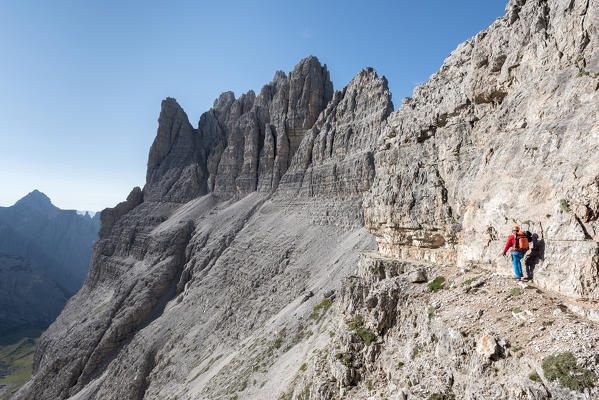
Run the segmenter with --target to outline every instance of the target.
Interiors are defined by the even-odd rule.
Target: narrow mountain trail
[[[597,373],[595,349],[599,346],[599,324],[571,311],[574,305],[594,310],[595,304],[543,291],[532,282],[515,281],[510,277],[480,268],[457,268],[451,265],[422,264],[412,261],[385,258],[375,252],[364,253],[354,276],[347,278],[332,319],[342,321],[336,325],[328,343],[317,352],[303,383],[328,381],[321,376],[332,375],[339,384],[335,387],[329,387],[327,396],[356,399],[384,398],[395,399],[507,398],[538,399],[594,398],[597,390],[593,388]],[[563,378],[551,373],[551,361],[572,355],[577,369],[570,371],[561,367],[567,377],[580,375],[586,378],[565,383],[575,390],[565,388]],[[322,386],[310,389],[322,392]]]

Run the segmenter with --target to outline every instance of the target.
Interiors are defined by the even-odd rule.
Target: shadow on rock
[[[534,271],[537,265],[540,261],[544,260],[545,244],[544,239],[539,239],[538,234],[534,233],[532,236],[532,242],[531,251],[526,258],[525,263],[527,275],[530,279],[534,279]]]

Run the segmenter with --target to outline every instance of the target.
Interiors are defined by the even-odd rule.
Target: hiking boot
[[[519,281],[522,279],[519,277],[512,277],[513,280],[517,280]]]

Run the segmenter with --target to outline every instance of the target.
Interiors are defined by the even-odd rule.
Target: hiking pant
[[[512,251],[512,258],[514,270],[515,274],[517,278],[521,278],[522,274],[521,259],[525,256],[525,252],[520,252]]]

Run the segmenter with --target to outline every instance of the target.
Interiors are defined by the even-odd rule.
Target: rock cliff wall
[[[186,202],[200,195],[212,193],[224,199],[248,194],[257,190],[268,192],[276,189],[279,181],[287,169],[306,131],[310,129],[333,95],[333,89],[326,66],[321,66],[316,57],[308,57],[301,62],[287,75],[281,71],[277,72],[272,82],[264,86],[257,97],[252,90],[236,99],[232,92],[223,93],[214,103],[212,109],[202,115],[197,129],[192,127],[186,114],[174,99],[168,98],[162,104],[157,135],[149,153],[147,179],[144,194],[147,201],[163,201]]]
[[[597,239],[598,125],[599,9],[593,1],[510,1],[506,16],[458,47],[428,82],[416,88],[412,97],[405,99],[401,108],[389,116],[383,144],[376,153],[375,164],[378,172],[371,190],[366,195],[366,227],[375,235],[382,254],[406,258],[421,258],[433,261],[455,262],[459,265],[482,264],[508,272],[507,265],[499,256],[513,224],[535,233],[536,258],[528,265],[540,286],[571,296],[595,298],[599,296]]]
[[[251,92],[236,99],[231,92],[221,95],[211,110],[203,115],[196,130],[173,98],[163,101],[157,135],[150,151],[145,189],[135,188],[124,203],[103,211],[100,241],[96,244],[88,278],[84,286],[42,338],[34,359],[35,377],[21,392],[25,398],[139,398],[165,395],[163,384],[175,373],[184,381],[200,357],[216,347],[232,346],[253,333],[284,306],[309,292],[326,291],[339,284],[362,250],[373,248],[373,239],[363,228],[361,197],[374,177],[373,153],[380,131],[367,128],[380,122],[393,110],[385,78],[379,78],[372,69],[362,71],[348,87],[334,95],[327,71],[314,56],[302,60],[287,76],[280,71],[257,97]],[[165,364],[174,347],[193,345],[184,369],[173,370]]]

